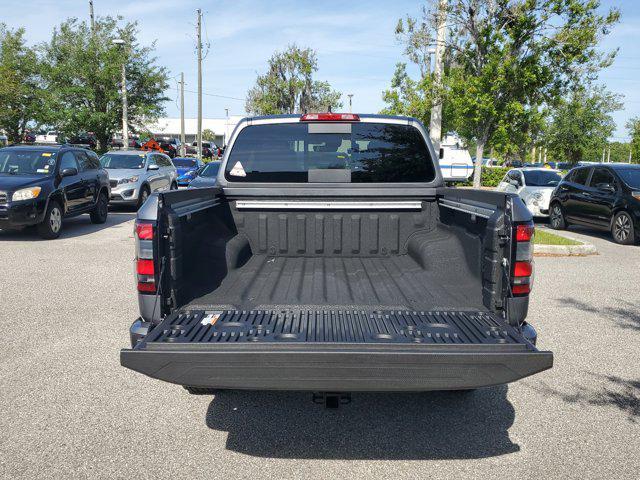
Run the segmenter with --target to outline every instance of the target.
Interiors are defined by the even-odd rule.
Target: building
[[[202,118],[202,130],[210,130],[214,133],[214,137],[213,141],[219,146],[224,146],[237,124],[244,116],[233,115],[226,118]],[[153,135],[174,137],[180,139],[181,133],[181,123],[180,118],[161,117],[155,122],[145,126]],[[196,141],[197,131],[197,118],[185,118],[185,139],[187,143],[192,143]]]

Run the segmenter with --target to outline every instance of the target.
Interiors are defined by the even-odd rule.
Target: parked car
[[[91,132],[85,132],[83,133],[77,134],[70,137],[67,141],[68,144],[79,146],[93,150],[97,147],[97,138],[95,134]]]
[[[552,192],[562,179],[562,177],[559,171],[546,168],[537,168],[524,167],[509,170],[497,187],[498,191],[518,194],[534,217],[546,217],[549,213],[549,204]]]
[[[621,244],[632,244],[640,238],[640,176],[640,165],[606,163],[576,167],[570,171],[555,189],[551,198],[550,215],[550,226],[555,229],[564,229],[572,223],[610,231],[615,241]]]
[[[196,177],[198,170],[204,166],[204,162],[196,158],[175,157],[172,161],[176,167],[178,176],[177,182],[179,186],[187,186]]]
[[[202,141],[202,154],[203,158],[213,158],[214,152],[218,152],[218,148],[215,143],[208,141]],[[192,144],[193,147],[195,147],[196,151],[195,153],[197,154],[197,141],[194,141]]]
[[[135,149],[140,149],[142,145],[140,142],[139,136],[135,135],[130,135],[128,143],[130,148]],[[124,144],[123,138],[119,136],[115,136],[109,141],[110,145],[112,149],[119,148],[123,148]]]
[[[191,155],[193,156],[197,155],[197,148],[188,143],[185,143],[184,145],[185,153],[183,154],[187,155]]]
[[[111,189],[110,203],[115,204],[127,204],[141,207],[150,195],[155,192],[174,190],[178,188],[177,179],[178,179],[177,170],[168,156],[160,152],[136,150],[118,150],[108,152],[100,158],[100,163],[108,171]]]
[[[218,161],[214,161],[207,164],[198,171],[195,177],[191,181],[188,186],[188,188],[201,188],[212,187],[217,184],[217,178],[221,163]]]
[[[55,131],[56,130],[52,130],[46,132],[42,134],[36,135],[36,142],[41,143],[58,143],[58,140],[59,132]]]
[[[0,148],[7,146],[9,142],[8,141],[8,137],[5,135],[0,134]]]
[[[54,239],[60,236],[64,218],[89,213],[92,222],[98,224],[106,222],[108,214],[109,184],[107,172],[101,167],[96,154],[86,149],[64,146],[12,146],[0,150],[0,229],[9,229],[35,225],[41,237],[45,239]]]
[[[138,213],[136,224],[136,276],[140,315],[130,328],[131,347],[121,350],[121,365],[152,377],[184,386],[192,393],[206,393],[214,389],[295,390],[322,392],[461,390],[507,383],[552,368],[553,354],[535,349],[536,331],[526,322],[532,274],[532,217],[518,196],[497,192],[446,187],[426,128],[415,118],[316,112],[310,115],[255,117],[238,123],[221,165],[216,188],[187,189],[153,195]],[[316,398],[331,407],[340,403],[335,394],[320,393]]]
[[[179,139],[170,137],[166,137],[156,136],[155,139],[164,152],[171,158],[178,156],[180,151],[180,146],[181,144]]]
[[[36,141],[36,135],[32,132],[30,132],[28,131],[23,134],[23,142],[28,144],[37,142]]]

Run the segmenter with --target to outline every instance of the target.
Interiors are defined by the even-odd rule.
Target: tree
[[[573,91],[568,99],[563,100],[556,106],[545,136],[545,141],[554,160],[573,163],[580,161],[598,161],[601,157],[603,150],[608,145],[608,139],[613,133],[616,127],[611,113],[622,108],[620,96],[607,91],[603,87],[590,89],[580,88]]]
[[[127,84],[128,120],[132,130],[143,129],[145,124],[154,120],[164,112],[163,102],[168,100],[163,93],[168,86],[167,70],[155,64],[156,58],[152,56],[153,47],[143,47],[137,41],[137,23],[127,23],[123,25],[120,18],[104,17],[96,19],[93,33],[88,23],[72,19],[67,20],[54,30],[51,41],[41,46],[45,66],[44,73],[49,94],[47,99],[51,114],[48,122],[69,136],[84,131],[95,132],[99,149],[104,149],[113,133],[121,129],[122,119],[121,95],[120,91],[122,62],[125,62]],[[112,44],[117,37],[125,41],[124,47]]]
[[[634,117],[627,122],[626,127],[628,131],[631,138],[631,155],[633,163],[640,163],[640,117]]]
[[[452,0],[448,14],[452,28],[448,48],[450,67],[445,83],[454,128],[465,138],[473,138],[476,142],[476,164],[474,174],[474,187],[480,187],[481,163],[485,146],[495,136],[509,137],[517,132],[520,126],[530,124],[543,105],[553,106],[568,89],[580,82],[587,83],[595,78],[600,69],[610,64],[615,53],[605,54],[598,51],[598,42],[620,18],[616,8],[601,14],[596,0],[503,0],[492,2],[483,2],[475,0]]]
[[[26,131],[31,127],[36,127],[41,122],[43,115],[43,99],[42,80],[40,74],[40,65],[35,50],[26,46],[24,35],[24,29],[10,30],[0,23],[0,129],[5,130],[10,141],[15,142],[21,141]]]
[[[204,129],[202,132],[202,136],[203,140],[208,141],[214,141],[215,139],[215,134],[212,130],[208,129]]]
[[[246,109],[249,114],[265,115],[270,114],[289,114],[316,111],[326,111],[330,109],[339,108],[343,105],[340,101],[341,93],[333,90],[328,82],[313,80],[313,74],[318,70],[316,53],[310,48],[302,49],[292,44],[285,52],[277,52],[269,59],[269,71],[263,75],[258,75],[255,86],[250,89],[247,95]]]

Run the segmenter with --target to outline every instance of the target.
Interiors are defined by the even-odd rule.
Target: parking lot
[[[585,257],[537,257],[535,286],[528,320],[538,328],[539,347],[555,352],[555,368],[517,383],[466,394],[443,393],[354,395],[352,403],[337,410],[326,410],[310,402],[310,394],[229,392],[215,396],[190,396],[180,387],[156,381],[119,366],[119,349],[128,343],[128,327],[138,314],[132,274],[134,213],[122,210],[111,212],[106,225],[92,225],[86,215],[67,221],[61,239],[45,243],[29,232],[0,232],[0,315],[4,340],[0,355],[0,478],[126,477],[291,478],[424,478],[428,477],[525,478],[637,478],[640,467],[640,367],[638,361],[640,334],[640,307],[638,300],[640,246],[617,246],[608,236],[584,230],[572,230],[572,235],[595,244],[600,255]]]

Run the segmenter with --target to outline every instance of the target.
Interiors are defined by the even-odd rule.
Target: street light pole
[[[440,148],[441,137],[442,115],[442,101],[441,94],[443,70],[444,70],[444,60],[446,33],[446,24],[447,8],[448,0],[439,0],[437,23],[437,32],[434,73],[434,86],[436,90],[436,98],[432,105],[430,123],[430,136],[436,150]]]
[[[348,94],[349,102],[349,113],[352,113],[352,97],[355,95],[353,94]]]
[[[202,14],[201,9],[197,9],[197,47],[198,69],[198,84],[197,88],[198,92],[198,108],[197,131],[197,154],[199,159],[202,159],[202,36],[201,32]]]
[[[185,125],[184,102],[184,74],[182,71],[181,75],[180,86],[180,103],[181,125],[181,156],[186,156],[185,139]]]
[[[129,146],[128,117],[128,107],[126,81],[126,56],[127,56],[125,40],[119,38],[112,40],[112,43],[123,48],[123,58],[121,72],[121,84],[122,106],[122,130],[123,148],[126,150]]]

